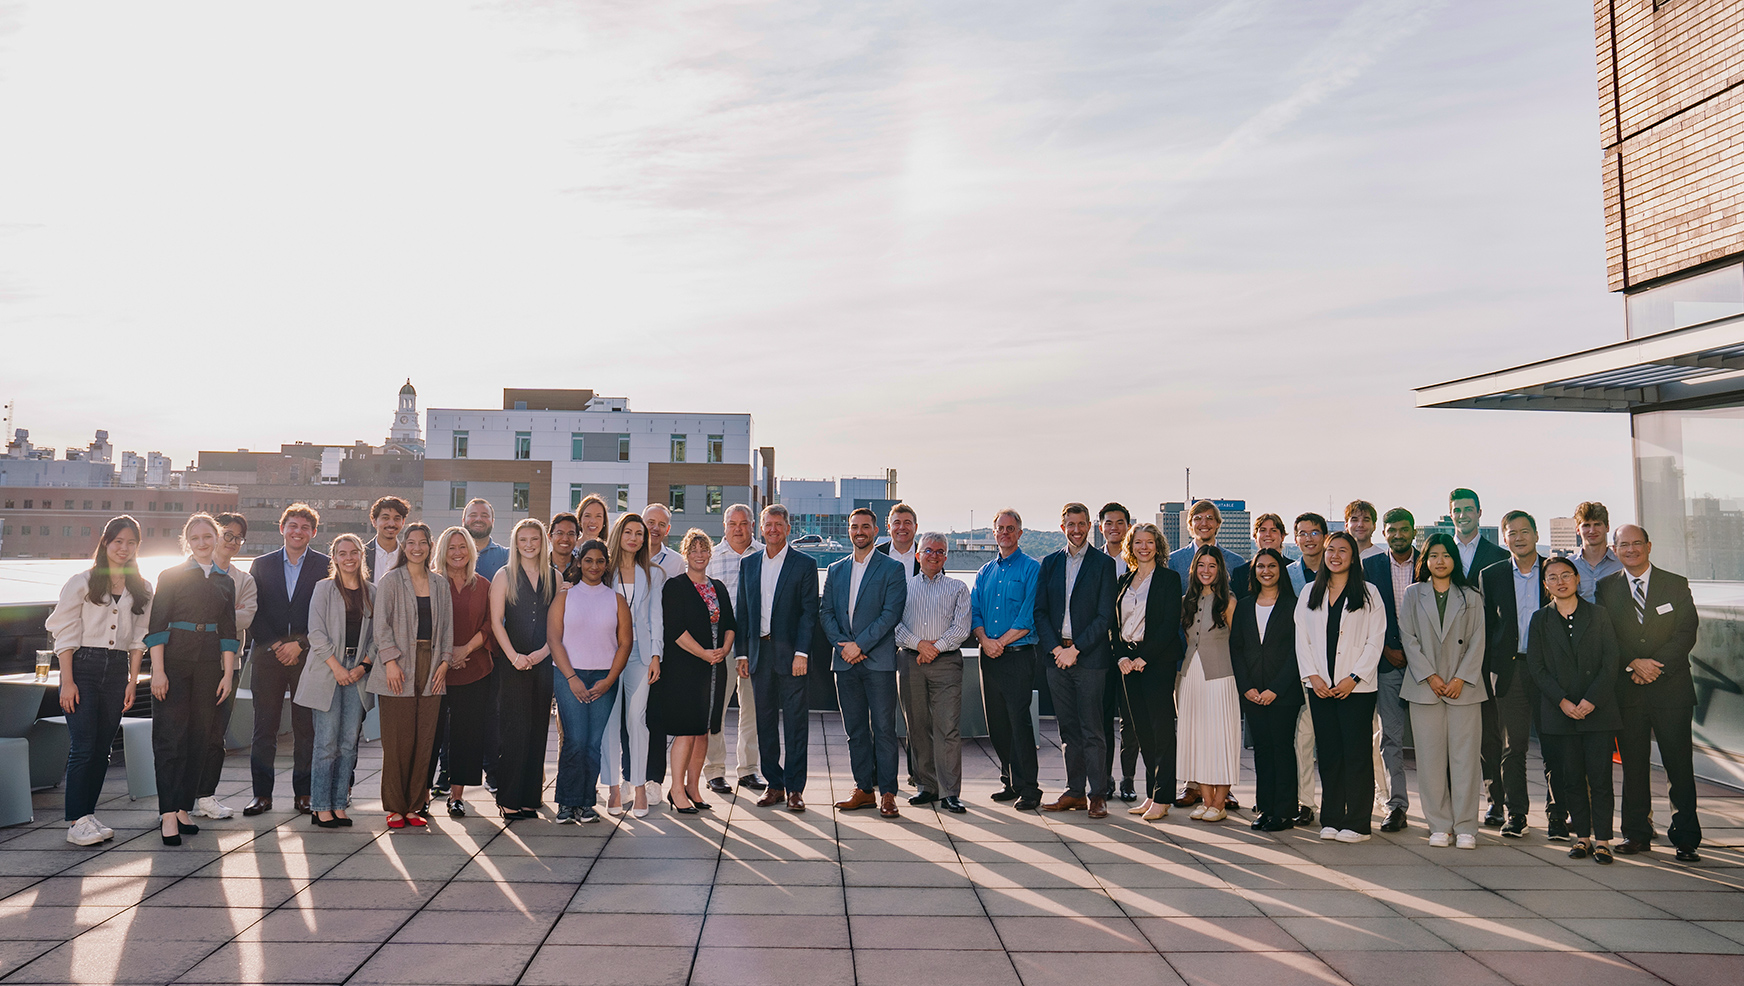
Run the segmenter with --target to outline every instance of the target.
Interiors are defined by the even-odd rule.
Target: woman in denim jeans
[[[619,677],[626,667],[634,636],[630,609],[620,594],[604,583],[609,561],[605,543],[590,539],[576,550],[582,581],[557,595],[550,606],[547,639],[552,651],[554,672],[564,680],[554,683],[562,735],[556,790],[557,822],[597,822],[597,787],[601,770],[603,737],[615,704]]]
[[[350,784],[356,761],[362,718],[373,702],[364,684],[371,669],[374,589],[368,574],[361,538],[345,533],[332,542],[329,577],[316,585],[310,605],[308,627],[310,654],[294,698],[295,703],[313,710],[314,732],[310,810],[312,825],[328,828],[347,827],[353,824],[344,812],[350,805]]]
[[[58,656],[60,675],[59,700],[68,722],[70,744],[64,793],[68,843],[84,846],[99,844],[113,837],[113,831],[96,819],[94,812],[109,764],[109,752],[123,713],[132,707],[142,659],[152,590],[136,566],[141,529],[134,519],[124,514],[108,521],[94,554],[92,568],[71,578],[63,588],[57,605],[45,624]]]

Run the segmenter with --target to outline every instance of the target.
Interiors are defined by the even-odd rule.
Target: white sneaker
[[[660,786],[658,782],[652,781],[648,781],[645,786],[647,800],[650,805],[658,803],[658,801],[663,800]]]
[[[67,830],[66,839],[70,844],[81,846],[89,846],[98,845],[105,841],[105,837],[97,825],[93,816],[87,815],[72,823]]]
[[[1464,850],[1474,850],[1477,846],[1477,840],[1475,835],[1462,834],[1457,836],[1456,843],[1456,848]]]
[[[1340,830],[1330,826],[1320,829],[1320,839],[1330,841],[1337,839]]]
[[[1335,837],[1336,841],[1343,843],[1359,843],[1367,841],[1372,837],[1368,834],[1358,833],[1353,830],[1347,829],[1336,831]]]
[[[1451,837],[1449,833],[1443,832],[1436,832],[1431,834],[1428,845],[1434,848],[1445,848],[1449,846],[1451,842]]]
[[[115,833],[113,829],[105,824],[94,815],[88,816],[90,820],[102,834],[106,841],[112,839]]]
[[[202,816],[214,819],[224,819],[231,818],[234,813],[232,809],[218,801],[215,797],[204,797],[196,800],[194,808],[190,811],[190,815],[198,817]]]

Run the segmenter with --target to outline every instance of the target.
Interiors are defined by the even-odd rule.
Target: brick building
[[[107,521],[118,514],[131,514],[142,528],[141,555],[173,555],[181,552],[177,538],[188,515],[201,511],[217,513],[236,508],[236,489],[197,483],[186,483],[175,486],[6,486],[0,489],[0,557],[65,559],[90,557]]]

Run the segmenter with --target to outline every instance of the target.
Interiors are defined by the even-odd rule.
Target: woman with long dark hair
[[[1250,584],[1238,588],[1239,594],[1230,641],[1234,674],[1252,741],[1256,782],[1255,816],[1250,828],[1266,831],[1281,831],[1293,828],[1297,807],[1295,729],[1303,698],[1295,652],[1294,597],[1285,571],[1287,563],[1278,549],[1262,547],[1245,569]]]
[[[431,569],[432,537],[428,524],[412,523],[401,532],[401,552],[393,568],[377,582],[376,661],[367,688],[378,697],[382,747],[381,797],[389,828],[423,827],[429,798],[429,762],[434,746],[437,722],[453,647],[452,597],[445,578]]]
[[[1116,594],[1117,621],[1113,643],[1113,652],[1145,767],[1145,801],[1127,810],[1150,822],[1166,817],[1176,793],[1176,681],[1183,657],[1179,628],[1182,591],[1179,575],[1166,567],[1167,540],[1155,524],[1139,523],[1131,527],[1120,549],[1129,568],[1118,580]]]
[[[92,568],[73,576],[63,587],[57,605],[45,624],[60,666],[59,702],[67,720],[70,741],[64,790],[68,842],[80,846],[96,845],[113,837],[113,831],[93,815],[109,763],[109,753],[123,713],[132,707],[144,651],[151,587],[140,574],[136,558],[141,538],[139,524],[124,514],[108,521],[94,552]]]
[[[151,680],[154,759],[163,843],[167,846],[181,846],[183,836],[198,833],[189,813],[193,808],[205,761],[204,754],[217,719],[217,709],[232,689],[236,665],[235,590],[233,579],[217,565],[216,552],[221,532],[213,516],[196,512],[184,525],[180,541],[190,560],[161,574],[150,608],[149,631],[144,641],[152,656]]]
[[[664,570],[650,563],[646,524],[639,514],[624,513],[613,526],[607,542],[610,560],[607,582],[625,601],[631,613],[634,638],[604,737],[604,774],[608,788],[608,813],[616,815],[628,810],[636,817],[645,817],[648,809],[646,786],[650,735],[646,715],[649,685],[660,676],[664,637],[662,598],[666,576]]]
[[[557,822],[597,822],[597,789],[603,763],[616,770],[616,762],[602,760],[602,741],[613,718],[618,685],[635,640],[629,604],[606,581],[610,559],[605,543],[592,539],[578,546],[576,554],[581,568],[581,581],[556,596],[550,605],[548,635],[555,673],[562,681],[555,698],[563,728],[556,786]]]
[[[498,696],[500,747],[496,771],[497,780],[496,801],[503,817],[512,820],[534,819],[542,800],[544,758],[549,731],[554,679],[550,656],[548,612],[561,580],[550,564],[549,542],[543,524],[531,517],[518,522],[511,533],[511,561],[495,574],[490,591],[491,627],[506,667],[501,669]]]
[[[310,816],[314,826],[327,828],[348,827],[353,824],[347,815],[363,715],[374,702],[365,682],[372,668],[374,587],[370,579],[363,541],[355,534],[341,534],[331,543],[329,577],[316,584],[311,601],[308,620],[309,656],[293,701],[313,711],[314,745],[311,766]]]
[[[1229,646],[1230,630],[1235,606],[1222,551],[1209,543],[1196,550],[1189,570],[1190,580],[1181,605],[1181,625],[1186,637],[1186,659],[1178,693],[1179,717],[1176,770],[1180,778],[1198,787],[1202,800],[1189,817],[1199,821],[1218,822],[1226,817],[1225,801],[1240,772],[1240,709]]]
[[[1378,665],[1388,626],[1380,593],[1364,579],[1358,560],[1361,549],[1353,536],[1341,531],[1327,537],[1320,571],[1314,583],[1296,606],[1296,654],[1299,673],[1308,690],[1322,785],[1322,839],[1351,843],[1367,841],[1371,836],[1375,780],[1372,751]]]
[[[1438,532],[1428,537],[1419,560],[1418,581],[1408,588],[1397,618],[1407,663],[1400,696],[1408,705],[1415,745],[1420,797],[1432,847],[1476,848],[1480,814],[1482,718],[1480,709],[1488,691],[1484,672],[1485,624],[1482,596],[1466,580],[1453,536]]]

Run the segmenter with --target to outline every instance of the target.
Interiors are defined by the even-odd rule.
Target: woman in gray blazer
[[[367,689],[379,697],[383,753],[381,795],[389,828],[423,827],[429,795],[428,776],[439,710],[453,649],[453,618],[451,593],[446,578],[429,568],[433,540],[427,524],[413,523],[401,533],[402,550],[397,565],[377,582],[376,661]]]
[[[646,787],[650,737],[646,715],[650,684],[659,677],[660,658],[664,643],[663,593],[666,576],[664,570],[650,564],[645,521],[636,513],[625,513],[615,522],[608,541],[610,561],[606,582],[628,603],[633,625],[634,641],[606,730],[602,752],[603,777],[608,783],[608,814],[618,815],[628,810],[637,818],[648,814]],[[614,781],[621,776],[624,787]]]
[[[310,606],[308,628],[310,654],[292,701],[313,711],[314,743],[310,805],[312,824],[323,828],[349,827],[352,823],[345,813],[350,803],[350,785],[355,766],[362,718],[374,701],[363,684],[371,669],[372,629],[374,591],[364,559],[364,545],[358,536],[343,533],[332,542],[329,577],[316,585]]]
[[[1409,707],[1416,750],[1421,803],[1430,829],[1430,846],[1475,849],[1479,823],[1482,725],[1481,706],[1487,695],[1483,671],[1485,625],[1481,594],[1467,584],[1458,561],[1458,550],[1450,534],[1438,533],[1429,537],[1421,554],[1419,580],[1408,588],[1398,618],[1401,640],[1407,663],[1400,694]]]

